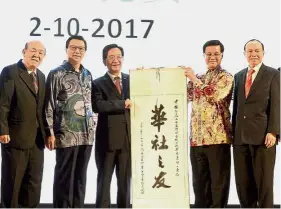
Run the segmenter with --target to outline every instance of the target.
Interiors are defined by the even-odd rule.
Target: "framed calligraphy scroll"
[[[167,67],[160,69],[152,69],[130,70],[130,96],[133,103],[131,110],[132,176],[132,204],[134,208],[190,208],[189,200],[188,159],[187,122],[187,101],[186,80],[183,69],[179,68],[168,69]]]

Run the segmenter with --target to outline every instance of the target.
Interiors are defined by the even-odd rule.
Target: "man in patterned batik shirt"
[[[222,208],[227,206],[229,192],[231,157],[230,146],[232,138],[229,108],[232,94],[233,84],[233,76],[220,67],[224,50],[223,44],[217,40],[212,40],[205,43],[203,47],[203,51],[207,67],[207,71],[202,75],[196,75],[191,67],[185,67],[185,75],[190,80],[188,84],[188,95],[189,99],[192,103],[190,138],[190,154],[192,169],[193,185],[195,197],[195,207],[204,208],[214,207],[218,208]]]
[[[46,141],[46,146],[51,150],[56,149],[56,161],[53,191],[53,206],[56,208],[80,208],[84,207],[85,192],[86,186],[86,179],[88,163],[91,155],[92,146],[94,138],[94,124],[91,101],[91,88],[92,78],[91,74],[81,63],[87,49],[87,44],[83,37],[79,36],[72,36],[66,42],[66,51],[68,60],[58,67],[50,72],[47,79],[46,90],[46,101],[47,133],[49,136]]]

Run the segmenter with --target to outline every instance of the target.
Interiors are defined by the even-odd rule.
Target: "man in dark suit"
[[[131,102],[129,98],[129,75],[121,73],[121,69],[123,60],[124,53],[123,48],[115,44],[111,44],[104,47],[103,52],[103,61],[108,70],[108,72],[103,76],[93,81],[92,93],[93,107],[94,112],[98,113],[98,120],[96,132],[95,157],[98,171],[97,182],[96,207],[101,207],[106,208],[110,207],[110,187],[112,176],[115,167],[116,165],[116,174],[118,186],[117,201],[117,207],[122,208],[130,207],[130,178],[131,174],[130,135],[130,117],[129,110],[131,106]]]
[[[276,135],[280,133],[280,72],[263,64],[262,62],[264,54],[264,45],[256,39],[252,39],[245,44],[244,48],[244,52],[248,62],[249,66],[236,74],[234,78],[235,82],[234,97],[233,114],[234,142],[233,146],[234,158],[235,174],[237,191],[241,207],[245,208],[260,207],[273,208],[273,190],[274,170],[276,151]]]
[[[2,160],[1,177],[1,203],[2,207],[35,207],[40,203],[41,185],[43,172],[44,152],[44,139],[45,133],[44,128],[45,122],[43,108],[45,93],[45,76],[37,67],[41,64],[46,52],[45,48],[41,42],[37,41],[33,41],[26,43],[23,52],[23,59],[16,63],[8,66],[3,69],[0,78],[0,135]]]

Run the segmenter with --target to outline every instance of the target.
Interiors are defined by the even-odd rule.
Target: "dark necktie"
[[[36,94],[38,94],[38,84],[37,77],[35,73],[36,72],[32,72],[31,74],[30,72],[30,75],[32,79],[33,84],[35,89]],[[38,129],[39,126],[38,119],[36,116],[36,125]]]
[[[120,95],[121,95],[121,89],[120,76],[119,78],[118,76],[114,78],[115,84],[116,87]]]
[[[32,78],[32,81],[35,89],[36,95],[38,92],[38,83],[37,78],[35,72],[34,72],[30,73],[30,74]]]

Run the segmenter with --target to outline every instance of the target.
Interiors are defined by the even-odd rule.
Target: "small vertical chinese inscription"
[[[178,100],[175,100],[174,103],[174,112],[175,126],[175,130],[174,128],[175,134],[175,144],[176,160],[176,176],[179,176],[179,139],[178,135],[179,131],[178,124],[178,117],[179,119],[178,112],[178,108],[179,110],[178,104]]]
[[[140,127],[140,140],[141,146],[140,150],[141,162],[141,193],[143,196],[145,192],[144,187],[144,147],[143,132],[143,122],[141,122]]]

